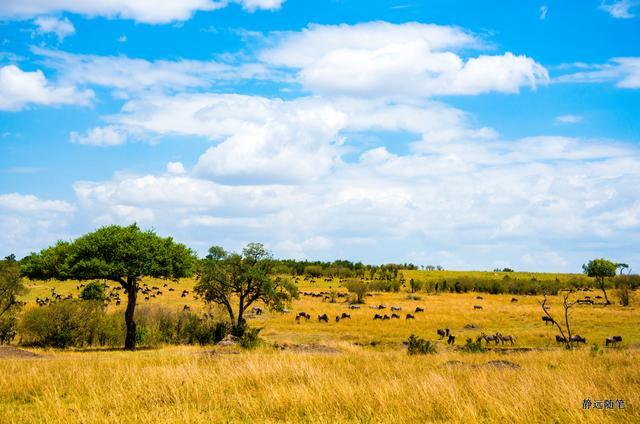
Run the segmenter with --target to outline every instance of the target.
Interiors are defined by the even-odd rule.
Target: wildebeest
[[[558,335],[555,336],[556,342],[561,343],[566,343],[567,341],[565,337]]]
[[[341,315],[341,319],[351,319],[351,315],[347,313],[344,313],[344,311]]]
[[[397,306],[391,306],[391,310],[394,311],[401,311],[402,309],[401,307]]]
[[[546,323],[544,324],[547,325],[549,323],[553,324],[555,322],[554,319],[548,316],[542,316],[542,321]]]
[[[340,316],[336,315],[335,317],[335,321],[338,322],[340,321]]]
[[[382,319],[384,320],[388,320],[391,318],[386,314],[385,314]]]
[[[327,314],[321,314],[323,315],[318,315],[318,321],[321,322],[323,321],[328,323],[329,320]]]
[[[580,299],[576,301],[578,302],[576,303],[581,304],[588,304],[592,305],[594,304],[593,300],[589,299]]]
[[[360,306],[358,305],[349,305],[348,308],[351,309],[355,310],[356,309],[360,309]]]
[[[424,308],[420,307],[416,307],[414,313],[424,312]]]
[[[299,312],[296,317],[296,320],[299,320],[301,318],[306,318],[304,319],[309,320],[311,316],[308,313],[304,312]]]
[[[571,342],[581,343],[585,344],[586,343],[586,339],[585,338],[580,336],[581,335],[575,335],[571,337]]]
[[[481,300],[483,300],[483,297],[479,296],[477,296],[476,299]]]
[[[480,310],[484,308],[480,305],[474,305],[473,309],[476,310]]]
[[[447,344],[451,345],[455,344],[455,336],[453,335],[449,335],[448,337]]]
[[[445,337],[445,331],[441,329],[437,329],[437,334],[439,337],[441,339]]]
[[[511,302],[518,302],[518,299],[517,298],[513,298],[512,297]]]
[[[605,341],[605,346],[614,345],[614,346],[623,341],[621,336],[613,336],[611,337],[607,337]]]
[[[382,304],[381,304],[377,306],[379,307],[378,308],[379,310],[386,309],[386,306]]]
[[[400,317],[401,316],[395,313],[394,312],[391,316],[391,318],[399,319]]]
[[[383,318],[383,316],[379,314],[375,314],[373,318],[373,320],[378,320],[378,319],[382,320]]]
[[[406,318],[407,320],[411,319],[415,319],[415,316],[411,314],[406,314]]]

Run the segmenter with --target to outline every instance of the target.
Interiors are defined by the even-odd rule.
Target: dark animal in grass
[[[441,339],[445,337],[445,330],[439,329],[437,329],[437,334],[439,337]]]
[[[395,313],[394,312],[391,316],[391,318],[398,319],[400,318],[400,315],[399,315]]]
[[[401,311],[402,309],[401,307],[397,306],[392,306],[391,309],[393,311]]]
[[[448,337],[447,344],[452,345],[456,344],[455,343],[455,336],[453,335],[449,335]]]
[[[385,320],[389,320],[390,318],[389,316],[385,314],[382,319]]]
[[[473,309],[475,310],[479,310],[483,309],[483,307],[479,305],[474,305]]]
[[[479,296],[477,296],[476,299],[479,300],[483,300],[483,297]]]
[[[417,313],[424,312],[424,308],[420,307],[416,307],[415,312],[413,313]]]
[[[565,337],[558,335],[555,336],[556,342],[561,343],[566,343],[567,341]]]
[[[542,321],[545,322],[545,326],[546,325],[550,323],[553,324],[555,322],[554,319],[548,316],[542,316]]]
[[[514,302],[518,302],[518,299],[516,298],[512,298],[511,300],[512,304]]]
[[[308,313],[304,312],[299,312],[296,317],[296,320],[299,320],[301,318],[306,318],[304,319],[309,320],[311,316]]]
[[[406,314],[406,320],[413,319],[415,319],[415,316],[411,314]]]
[[[337,315],[335,318],[335,321],[338,322],[340,321],[340,316]]]
[[[323,321],[328,323],[329,320],[327,314],[321,314],[323,315],[318,315],[318,321],[321,322]]]
[[[347,313],[342,313],[341,315],[341,319],[351,319],[351,315]]]
[[[257,315],[261,315],[263,312],[264,311],[260,308],[258,307],[253,307],[251,311]]]
[[[379,314],[375,314],[373,318],[373,320],[382,320],[383,318],[383,316]]]
[[[612,337],[607,337],[605,341],[605,346],[607,346],[611,345],[615,346],[619,343],[622,342],[622,337],[620,336],[614,336]]]
[[[190,306],[188,305],[184,305],[183,310],[184,311],[190,311]]]
[[[583,337],[579,335],[575,335],[571,337],[571,342],[581,343],[585,344],[586,343],[586,339]]]

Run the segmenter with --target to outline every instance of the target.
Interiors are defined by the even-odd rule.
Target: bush
[[[464,352],[471,353],[478,353],[485,352],[485,348],[482,346],[480,338],[475,341],[474,342],[471,338],[467,338],[466,342],[462,349]]]
[[[355,297],[352,302],[359,304],[363,304],[365,300],[366,295],[369,290],[369,287],[367,283],[361,280],[357,279],[351,279],[346,282],[345,286],[349,292],[351,292]]]
[[[623,306],[629,306],[630,302],[630,294],[629,287],[625,285],[617,289],[616,293],[620,303]]]
[[[97,281],[92,281],[87,284],[82,290],[79,297],[83,300],[94,301],[98,301],[103,302],[106,298],[104,290],[104,284]]]
[[[25,312],[19,326],[20,332],[27,344],[49,347],[64,348],[70,346],[81,346],[94,344],[101,332],[102,322],[105,315],[101,304],[97,302],[90,302],[71,300],[52,304]]]
[[[8,344],[12,341],[16,334],[17,326],[17,318],[13,315],[7,315],[0,316],[0,344]]]
[[[420,338],[412,334],[408,340],[408,355],[425,354],[436,354],[436,348],[435,344],[430,341]]]
[[[261,343],[259,335],[261,328],[246,328],[243,334],[240,338],[239,343],[241,347],[245,349],[250,350],[257,348]]]

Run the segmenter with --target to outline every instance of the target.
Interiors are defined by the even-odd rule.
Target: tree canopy
[[[590,260],[588,263],[583,265],[583,269],[584,273],[591,277],[594,277],[599,284],[605,298],[606,304],[610,304],[606,291],[605,284],[605,279],[609,277],[614,277],[619,266],[618,264],[603,258]]]
[[[157,235],[152,231],[142,231],[136,224],[124,227],[115,225],[106,226],[85,235],[72,242],[61,242],[38,253],[33,253],[23,260],[22,274],[32,279],[85,280],[105,279],[118,283],[126,290],[128,301],[125,316],[127,331],[125,342],[125,349],[135,349],[136,337],[134,314],[139,283],[143,277],[168,278],[176,278],[190,276],[195,259],[193,252],[182,244],[176,242],[170,237],[164,238]]]
[[[23,284],[20,275],[20,271],[19,264],[14,260],[8,260],[0,261],[0,318],[4,315],[12,314],[15,310],[19,309],[22,303],[18,301],[18,296],[26,292],[26,289]]]
[[[287,278],[273,277],[272,273],[275,263],[271,255],[261,243],[250,243],[243,249],[242,253],[229,253],[219,246],[212,247],[205,261],[202,275],[195,287],[195,291],[201,295],[205,301],[222,305],[227,311],[234,330],[237,334],[241,334],[245,328],[244,314],[249,307],[259,300],[268,308],[275,310],[282,310],[287,302],[292,298],[298,298],[297,287]]]

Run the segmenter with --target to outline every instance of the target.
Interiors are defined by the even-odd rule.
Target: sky
[[[0,0],[0,255],[25,255],[61,240],[70,240],[103,225],[134,223],[185,243],[201,255],[213,244],[237,251],[250,242],[262,242],[279,258],[334,260],[339,258],[370,263],[407,262],[456,269],[488,270],[505,267],[528,271],[578,272],[588,259],[603,257],[640,267],[640,0],[455,1],[365,0]]]

